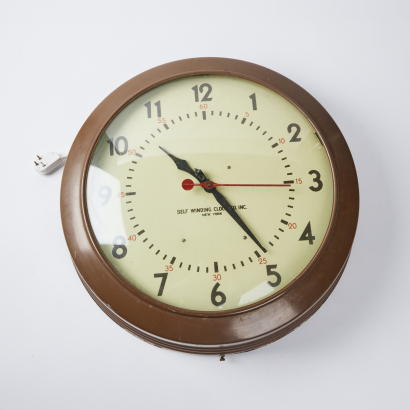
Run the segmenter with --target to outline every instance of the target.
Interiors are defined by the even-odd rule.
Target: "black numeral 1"
[[[252,100],[252,104],[253,110],[257,110],[256,96],[254,92],[253,94],[248,97]]]
[[[147,114],[148,118],[150,118],[152,117],[151,104],[151,100],[144,105],[147,109]],[[161,105],[160,100],[153,104],[157,107],[157,117],[161,117]]]

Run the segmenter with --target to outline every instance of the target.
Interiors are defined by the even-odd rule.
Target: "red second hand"
[[[182,183],[182,188],[185,190],[192,190],[194,186],[200,186],[204,188],[211,189],[212,189],[219,186],[235,186],[258,187],[262,186],[267,187],[288,187],[292,185],[288,184],[219,184],[212,181],[207,181],[199,184],[195,184],[191,179],[185,179]]]

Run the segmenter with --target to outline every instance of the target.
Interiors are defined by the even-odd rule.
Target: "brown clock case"
[[[64,171],[61,192],[61,217],[66,240],[74,265],[81,280],[88,292],[104,312],[124,329],[154,345],[190,353],[213,354],[221,355],[248,351],[268,344],[286,335],[307,320],[323,303],[334,289],[343,272],[350,253],[357,225],[359,209],[359,194],[357,177],[353,160],[343,135],[326,110],[308,93],[292,81],[269,69],[244,61],[222,58],[194,58],[165,64],[147,71],[133,78],[111,93],[92,113],[79,132],[71,148]],[[92,231],[86,205],[86,182],[90,161],[98,140],[111,121],[130,102],[148,90],[163,83],[179,78],[206,74],[233,76],[253,81],[277,92],[299,109],[311,123],[326,149],[331,163],[334,185],[334,202],[330,224],[323,243],[310,263],[296,279],[279,292],[264,300],[242,308],[219,312],[207,312],[187,310],[167,305],[146,295],[124,280],[109,263],[102,253]]]

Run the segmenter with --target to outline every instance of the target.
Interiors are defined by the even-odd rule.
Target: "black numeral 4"
[[[253,94],[248,97],[252,100],[252,106],[253,110],[257,110],[256,96],[254,92]]]
[[[309,221],[300,238],[299,241],[309,241],[309,244],[312,245],[314,240],[315,240],[315,236],[313,236],[311,228],[311,224],[310,221]]]

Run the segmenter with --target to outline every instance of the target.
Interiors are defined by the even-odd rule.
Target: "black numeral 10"
[[[110,138],[107,142],[110,146],[110,156],[114,156],[114,150],[119,155],[124,155],[127,153],[128,149],[128,143],[127,139],[123,136],[119,136],[114,143],[114,138]],[[121,144],[123,149],[121,149],[120,142],[124,142]]]
[[[148,118],[150,118],[152,117],[151,100],[144,105],[147,109],[147,114]],[[157,117],[161,117],[161,105],[160,100],[153,104],[156,106],[157,110]]]

